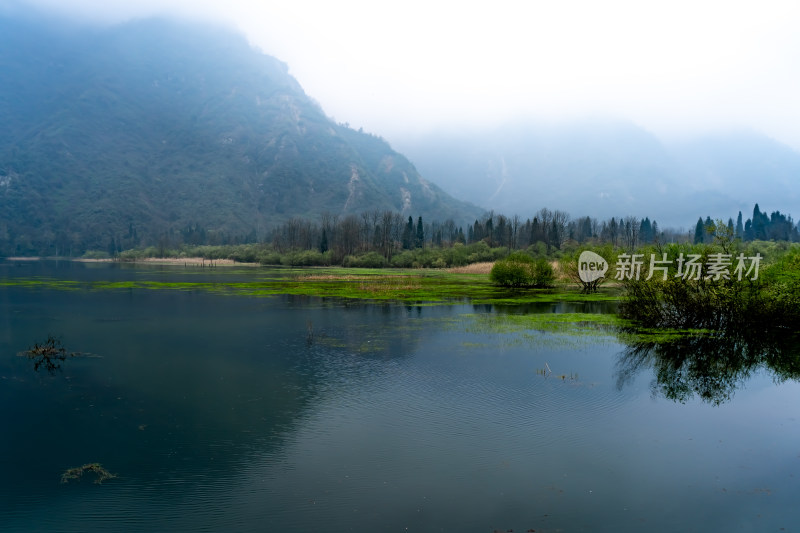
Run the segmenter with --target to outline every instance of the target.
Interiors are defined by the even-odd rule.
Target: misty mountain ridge
[[[198,228],[218,242],[263,238],[271,227],[294,217],[318,218],[323,211],[339,217],[370,210],[392,210],[407,216],[467,221],[480,215],[482,209],[454,199],[423,178],[406,158],[392,149],[385,140],[335,123],[306,94],[281,61],[253,49],[242,36],[221,28],[164,20],[143,20],[106,28],[73,26],[60,22],[0,18],[0,65],[5,79],[0,91],[0,249],[0,254],[62,253],[89,249],[126,248],[174,238],[187,228]]]
[[[631,215],[658,220],[662,227],[691,228],[699,215],[726,219],[751,210],[754,203],[787,213],[796,213],[800,194],[800,153],[766,136],[750,131],[709,134],[679,141],[665,141],[635,124],[624,121],[590,119],[563,123],[522,121],[487,130],[443,131],[394,140],[394,145],[411,159],[420,171],[455,196],[507,215],[516,213],[525,217],[539,207],[564,210],[574,217],[587,215],[601,219]]]

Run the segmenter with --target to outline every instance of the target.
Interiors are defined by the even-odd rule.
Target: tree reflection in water
[[[652,367],[655,375],[651,386],[654,397],[662,394],[665,398],[684,403],[696,395],[706,402],[717,406],[732,399],[735,389],[761,368],[771,371],[776,384],[791,379],[800,381],[800,335],[788,334],[762,331],[758,332],[719,331],[680,336],[667,341],[641,340],[630,342],[617,363],[617,385],[620,389],[634,380],[637,374]]]

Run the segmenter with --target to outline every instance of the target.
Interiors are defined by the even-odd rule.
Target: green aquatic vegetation
[[[337,338],[325,336],[315,336],[308,342],[324,346],[330,348],[346,348],[347,344],[342,340]]]
[[[479,336],[481,342],[473,342],[470,338],[460,342],[464,349],[487,347],[486,338],[491,338],[493,344],[503,348],[509,348],[525,346],[555,350],[574,349],[606,342],[617,342],[615,332],[618,322],[614,315],[583,313],[534,313],[519,315],[474,313],[439,319],[440,329],[458,332],[468,335]]]
[[[46,278],[5,278],[0,280],[0,286],[13,286],[34,289],[78,290],[86,288],[82,283],[77,281]]]
[[[61,475],[61,483],[66,484],[72,481],[80,481],[84,474],[91,474],[95,475],[94,484],[101,484],[105,481],[116,478],[118,476],[110,472],[99,463],[90,463],[77,467],[69,468]]]
[[[33,288],[98,291],[109,290],[172,290],[205,292],[221,294],[262,297],[281,295],[301,295],[318,297],[380,301],[396,301],[426,305],[439,305],[467,301],[484,304],[512,304],[539,302],[577,301],[613,301],[619,297],[613,291],[584,296],[572,288],[563,286],[555,289],[513,289],[498,287],[491,283],[487,274],[459,273],[433,270],[429,271],[402,269],[287,268],[279,269],[248,270],[246,276],[231,276],[216,270],[212,275],[213,281],[192,279],[197,275],[195,271],[172,266],[159,271],[150,267],[141,269],[143,275],[166,272],[183,280],[165,281],[144,279],[121,281],[81,281],[40,278],[9,278],[0,280],[0,285]]]
[[[563,333],[607,336],[613,327],[627,325],[626,321],[612,314],[578,313],[533,313],[520,315],[504,314],[487,314],[475,315],[475,331],[505,333],[526,330],[534,330],[553,333]]]
[[[485,343],[470,342],[466,341],[462,341],[460,346],[467,348],[486,348],[488,345]]]

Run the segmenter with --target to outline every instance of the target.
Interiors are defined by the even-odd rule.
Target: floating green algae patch
[[[10,286],[70,291],[173,290],[256,297],[295,295],[333,299],[381,302],[399,302],[419,306],[442,305],[467,302],[477,305],[488,304],[518,309],[526,304],[565,302],[619,302],[620,288],[610,287],[593,294],[585,294],[575,287],[567,285],[551,289],[503,289],[492,284],[486,274],[458,273],[435,270],[401,269],[305,268],[248,269],[231,277],[230,270],[208,270],[202,280],[197,280],[197,269],[184,271],[179,268],[170,267],[162,270],[142,269],[135,272],[143,277],[167,273],[174,280],[143,279],[112,281],[80,281],[41,277],[0,279],[0,286]],[[623,320],[617,314],[583,313],[533,313],[520,314],[477,314],[471,319],[460,318],[457,327],[466,332],[483,333],[518,333],[516,340],[507,337],[506,342],[541,342],[541,333],[546,333],[614,339],[619,342],[666,342],[703,333],[695,330],[659,330],[635,328],[633,324]],[[360,351],[372,351],[379,345],[361,346]],[[334,339],[317,340],[321,342],[334,342]]]
[[[369,269],[317,268],[252,271],[252,280],[231,280],[222,275],[212,281],[193,281],[194,271],[187,272],[187,281],[132,280],[120,281],[79,281],[48,278],[13,278],[0,280],[0,286],[11,286],[63,290],[180,290],[250,296],[300,295],[333,298],[385,301],[435,305],[467,301],[477,304],[499,304],[514,305],[522,303],[576,301],[615,301],[619,299],[618,292],[611,291],[588,295],[568,286],[557,289],[541,289],[509,290],[491,284],[487,274],[467,274],[436,271]],[[180,276],[186,274],[179,269],[172,269],[169,274]]]
[[[614,336],[619,328],[629,324],[616,315],[608,314],[580,313],[531,313],[518,315],[508,314],[483,314],[465,315],[470,321],[464,324],[464,331],[471,333],[483,334],[490,333],[517,333],[531,331],[562,334],[596,336]]]
[[[595,344],[599,342],[610,342],[626,344],[647,343],[668,343],[692,337],[713,335],[712,331],[693,329],[676,329],[664,330],[639,328],[634,324],[616,314],[586,313],[553,313],[493,314],[466,314],[442,320],[442,328],[482,336],[494,334],[504,336],[503,345],[546,344],[552,347],[565,346],[573,347],[577,343]],[[462,346],[467,347],[484,343],[474,343],[464,340]]]

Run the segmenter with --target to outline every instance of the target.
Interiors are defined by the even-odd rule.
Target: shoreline
[[[27,257],[17,256],[0,258],[0,260],[20,262],[47,261],[68,261],[84,263],[107,263],[144,264],[166,266],[231,267],[235,266],[248,267],[262,267],[260,263],[244,262],[238,262],[231,259],[207,259],[200,257],[170,258],[145,258],[133,260],[121,260],[110,258],[93,259],[89,258],[70,258],[33,256]],[[488,274],[495,262],[481,262],[459,267],[450,267],[442,270],[450,273],[473,274]],[[348,268],[335,266],[311,266],[309,267],[294,267],[297,268]]]
[[[200,257],[172,258],[145,258],[132,261],[122,261],[110,258],[99,259],[77,258],[45,257],[36,256],[28,257],[20,257],[19,256],[1,258],[7,261],[27,262],[47,260],[60,261],[69,261],[87,263],[111,263],[116,262],[130,264],[170,265],[175,266],[211,266],[215,267],[220,266],[240,266],[255,267],[260,266],[259,263],[255,263],[237,262],[231,259],[207,259]]]

